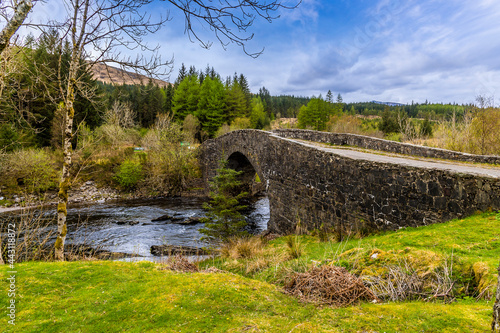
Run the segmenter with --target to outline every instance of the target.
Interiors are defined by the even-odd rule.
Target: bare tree
[[[67,214],[68,193],[72,180],[70,171],[72,166],[72,152],[71,141],[74,135],[73,126],[75,114],[74,102],[76,92],[90,99],[94,96],[94,91],[83,83],[82,75],[98,63],[118,65],[125,69],[131,69],[156,78],[162,69],[171,65],[172,61],[162,61],[157,52],[157,47],[150,48],[143,40],[145,35],[157,32],[169,19],[168,15],[155,21],[151,21],[151,17],[145,13],[149,6],[158,2],[154,0],[64,0],[68,18],[62,22],[47,24],[50,28],[57,27],[61,32],[61,49],[65,38],[70,40],[71,56],[69,62],[69,72],[65,78],[60,72],[57,74],[60,90],[61,105],[64,113],[64,138],[63,149],[64,161],[58,196],[58,231],[55,246],[55,256],[57,260],[64,260],[64,245],[67,232],[66,220]],[[251,56],[256,56],[262,52],[250,54],[244,49],[245,43],[254,35],[242,36],[238,34],[247,30],[258,16],[269,21],[279,17],[270,15],[281,8],[289,8],[276,1],[268,3],[264,1],[227,1],[216,3],[210,1],[188,0],[181,1],[169,0],[168,2],[183,13],[186,24],[185,31],[199,41],[203,47],[210,47],[210,42],[203,42],[195,32],[192,21],[202,21],[209,26],[224,48],[229,42],[242,46],[245,52]],[[133,59],[120,56],[125,49],[147,51],[152,57],[147,59],[143,56]],[[232,31],[235,26],[237,32]]]
[[[121,102],[117,100],[113,104],[111,108],[107,110],[104,115],[104,119],[107,124],[114,125],[124,128],[131,128],[135,126],[134,120],[136,115],[131,106],[130,102]]]
[[[68,192],[72,182],[71,172],[72,162],[72,140],[74,135],[75,97],[77,93],[92,101],[95,94],[94,89],[85,84],[83,77],[96,63],[113,63],[147,73],[151,76],[157,75],[160,68],[164,65],[169,65],[170,61],[162,62],[160,57],[156,55],[157,48],[150,48],[142,41],[145,34],[157,32],[166,20],[161,18],[157,21],[151,22],[145,11],[145,6],[151,1],[113,0],[66,0],[67,17],[65,21],[51,24],[52,27],[57,26],[61,31],[61,37],[60,48],[64,44],[64,40],[70,40],[71,55],[69,61],[69,69],[66,77],[59,71],[57,75],[59,86],[59,94],[61,108],[64,115],[64,130],[63,151],[64,161],[58,195],[58,231],[55,246],[55,259],[64,261],[64,245],[67,232],[66,218],[67,214]],[[126,57],[121,57],[119,51],[125,48],[131,49],[140,48],[151,52],[152,56],[149,60],[142,57],[132,60]]]

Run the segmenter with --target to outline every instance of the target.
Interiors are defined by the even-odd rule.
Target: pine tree
[[[187,71],[185,66],[183,62],[179,70],[179,73],[177,78],[174,84],[175,88],[177,88],[182,81],[187,77]]]
[[[261,99],[264,106],[264,109],[266,113],[269,118],[272,118],[273,114],[272,113],[273,106],[272,108],[272,101],[270,93],[265,87],[263,87],[259,89],[259,96]]]
[[[241,173],[227,167],[227,161],[221,161],[216,175],[210,183],[210,202],[203,207],[208,210],[206,218],[202,220],[205,224],[204,228],[199,229],[199,232],[205,235],[202,239],[212,244],[218,244],[226,241],[233,237],[240,237],[248,234],[243,228],[247,225],[244,216],[239,212],[247,207],[240,204],[241,200],[248,195],[246,192],[241,193],[237,193],[238,189],[242,184],[237,178]]]
[[[208,133],[210,137],[213,137],[219,128],[224,122],[225,94],[224,86],[218,78],[213,79],[209,77],[206,77],[200,89],[199,97],[196,111],[194,114],[200,121],[202,129]]]
[[[315,130],[319,130],[320,131],[325,129],[330,116],[336,113],[334,106],[337,104],[331,105],[320,96],[317,98],[312,98],[306,106],[301,107],[299,113],[298,117],[299,127],[302,128],[310,127]]]
[[[188,76],[192,76],[197,75],[197,71],[195,67],[196,66],[190,66],[188,74]]]
[[[193,114],[197,111],[198,99],[199,92],[200,88],[197,76],[189,76],[184,78],[180,83],[175,92],[173,96],[172,103],[172,110],[174,114],[175,119],[179,121],[183,121],[185,117],[189,114]]]
[[[174,89],[172,84],[169,84],[166,89],[165,94],[165,100],[164,109],[167,114],[173,113],[172,112],[172,101],[174,93]]]
[[[251,94],[248,81],[244,74],[240,74],[239,78],[235,72],[235,81],[238,81],[238,83],[242,90],[245,96],[247,109],[247,113],[248,115],[251,111],[252,107],[252,94]]]
[[[333,95],[331,91],[332,90],[329,90],[326,96],[326,101],[330,103],[333,103]]]
[[[238,117],[242,117],[247,115],[246,97],[237,81],[227,82],[230,85],[226,85],[226,109],[225,114],[226,118],[225,121],[229,123],[234,119]]]

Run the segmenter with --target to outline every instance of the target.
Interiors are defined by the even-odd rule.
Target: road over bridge
[[[270,201],[270,219],[267,229],[279,233],[289,233],[295,231],[298,225],[309,230],[323,226],[346,230],[394,230],[402,227],[427,225],[465,216],[489,209],[500,209],[500,156],[480,156],[400,143],[350,134],[339,134],[302,130],[278,130],[270,132],[255,130],[242,130],[228,133],[216,139],[206,141],[201,147],[201,160],[205,184],[214,176],[220,160],[228,160],[230,168],[243,171],[242,180],[250,187],[258,175],[266,190]]]

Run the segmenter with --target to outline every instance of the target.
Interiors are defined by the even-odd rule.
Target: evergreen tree
[[[187,76],[187,71],[185,66],[183,62],[179,70],[179,73],[177,78],[174,84],[175,88],[177,88],[180,84],[188,75]]]
[[[426,117],[421,125],[420,130],[420,134],[424,137],[431,137],[433,133],[433,128],[431,123],[429,119],[429,117]]]
[[[337,103],[342,104],[343,103],[343,99],[340,93],[339,93],[337,97]]]
[[[237,80],[232,82],[227,82],[230,84],[225,86],[226,92],[226,122],[230,122],[234,119],[238,117],[242,117],[247,116],[247,111],[246,98]]]
[[[213,137],[219,128],[225,121],[224,113],[225,105],[225,93],[224,86],[218,78],[213,79],[210,77],[206,77],[200,89],[199,97],[196,111],[194,114],[200,121],[202,129],[208,133],[210,137]]]
[[[246,103],[247,109],[247,114],[249,114],[252,108],[252,94],[250,91],[249,84],[247,79],[244,74],[240,74],[238,78],[236,72],[235,75],[234,81],[237,81],[245,96]]]
[[[199,75],[198,73],[200,85],[202,84],[205,78],[205,73],[204,75],[203,71],[200,70]]]
[[[188,76],[192,76],[197,75],[197,71],[195,67],[196,66],[190,66],[188,74]]]
[[[306,106],[301,107],[298,117],[299,127],[302,128],[310,127],[315,130],[319,130],[320,131],[326,129],[326,124],[329,119],[329,117],[337,112],[332,105],[320,97],[316,98],[312,98]]]
[[[388,106],[386,106],[384,111],[382,115],[382,121],[379,125],[379,130],[380,130],[385,134],[396,133],[400,131],[400,127],[398,123],[397,115],[395,112],[391,112]]]
[[[272,105],[272,101],[270,93],[265,87],[263,87],[259,89],[259,94],[258,94],[261,99],[264,106],[264,110],[269,118],[272,119],[273,117],[272,109],[273,109]]]
[[[180,83],[175,92],[172,99],[172,110],[174,114],[175,119],[179,121],[183,121],[185,117],[189,114],[193,114],[197,111],[198,105],[198,98],[200,87],[197,76],[189,76],[184,78]]]
[[[242,185],[238,178],[241,173],[227,167],[227,162],[221,161],[216,175],[210,183],[210,202],[203,207],[208,210],[206,218],[202,220],[206,225],[198,231],[206,236],[201,239],[213,244],[217,244],[228,241],[232,237],[240,237],[248,234],[244,229],[247,224],[244,217],[240,212],[247,207],[240,204],[241,200],[248,195],[246,192],[238,193],[238,188]]]
[[[326,101],[330,103],[333,103],[333,95],[331,91],[332,90],[329,90],[326,96]]]
[[[172,101],[174,93],[174,89],[172,84],[168,84],[165,91],[165,100],[164,109],[167,114],[173,113],[172,112]]]

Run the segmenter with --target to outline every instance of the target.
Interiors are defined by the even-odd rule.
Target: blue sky
[[[229,45],[225,51],[216,41],[213,33],[203,26],[195,27],[204,40],[214,41],[213,46],[208,50],[201,48],[198,43],[192,43],[184,33],[184,22],[179,12],[171,8],[172,20],[158,33],[148,37],[150,43],[159,43],[164,58],[174,57],[175,61],[171,81],[176,78],[181,62],[202,69],[209,63],[223,76],[231,75],[235,72],[245,73],[254,92],[264,85],[273,95],[290,94],[303,96],[324,95],[330,89],[334,94],[341,93],[345,102],[354,102],[374,100],[407,103],[424,101],[470,103],[479,95],[500,97],[500,0],[378,0],[332,1],[304,0],[299,7],[291,11],[283,10],[280,18],[272,23],[258,19],[250,30],[256,36],[247,45],[250,51],[258,51],[264,47],[264,53],[256,59],[250,58],[236,45]],[[168,2],[158,2],[155,8],[155,14],[168,10]],[[49,0],[43,10],[53,16],[60,8],[49,8],[53,0]],[[42,8],[35,8],[39,16]]]
[[[271,23],[257,21],[252,30],[256,35],[249,46],[253,51],[265,47],[264,53],[257,59],[248,58],[236,45],[230,45],[226,52],[216,42],[209,51],[202,49],[195,43],[191,43],[183,33],[183,22],[176,19],[168,24],[165,34],[158,40],[162,46],[162,53],[175,55],[174,79],[181,63],[203,69],[209,62],[223,75],[231,75],[235,70],[248,76],[253,92],[265,85],[272,94],[291,94],[308,96],[323,94],[330,90],[336,94],[340,92],[346,101],[380,100],[407,103],[424,101],[470,103],[478,94],[489,96],[498,95],[500,86],[500,2],[491,0],[462,1],[454,0],[436,0],[330,1],[304,0],[298,8],[292,11],[282,11],[281,18]],[[213,40],[209,32],[202,31],[205,37]]]

